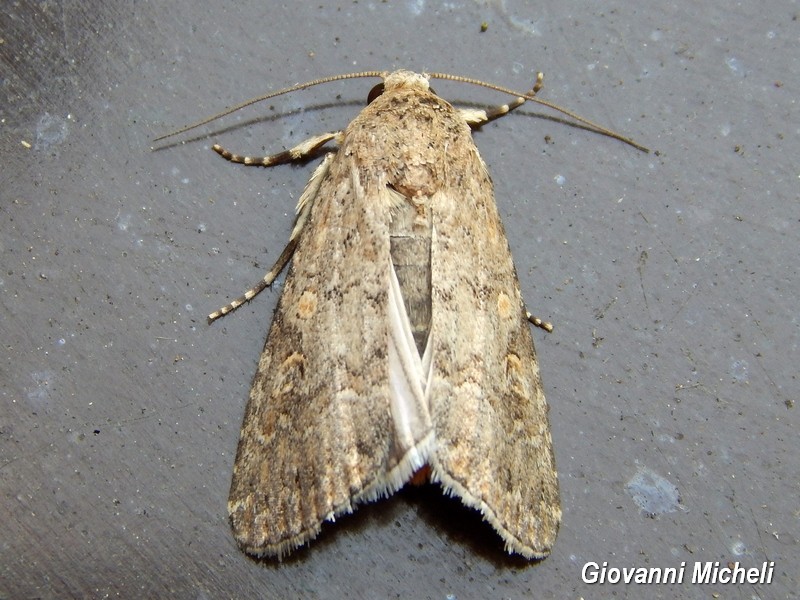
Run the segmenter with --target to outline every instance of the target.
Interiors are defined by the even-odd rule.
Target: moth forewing
[[[509,550],[530,558],[547,556],[555,539],[561,513],[547,409],[531,334],[508,244],[494,201],[491,181],[473,144],[461,166],[460,188],[442,192],[434,212],[432,258],[433,301],[434,379],[431,411],[437,444],[431,464],[434,478],[468,505],[478,509],[503,538]]]
[[[508,550],[533,559],[548,555],[556,535],[561,514],[547,410],[534,348],[514,266],[494,200],[491,180],[471,136],[470,126],[501,116],[525,102],[525,97],[490,111],[459,111],[429,90],[427,77],[403,70],[384,75],[384,91],[341,132],[319,136],[295,148],[317,149],[331,139],[340,143],[308,185],[297,225],[285,254],[294,248],[292,261],[252,386],[244,418],[229,498],[229,510],[236,539],[247,553],[282,556],[318,535],[322,522],[352,510],[357,503],[394,493],[427,463],[433,479],[482,514],[503,539]],[[285,160],[291,151],[263,159],[234,156],[247,164],[271,165]],[[259,286],[268,285],[286,261],[280,261]]]

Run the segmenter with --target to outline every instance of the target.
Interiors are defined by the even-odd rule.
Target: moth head
[[[367,103],[369,104],[386,91],[392,91],[400,89],[413,89],[417,91],[436,93],[429,85],[428,76],[424,74],[419,74],[405,70],[398,70],[384,76],[384,81],[374,86],[368,95]]]

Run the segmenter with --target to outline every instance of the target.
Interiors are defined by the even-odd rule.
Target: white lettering
[[[622,568],[622,579],[624,583],[629,584],[634,576],[640,570],[636,568]]]
[[[770,561],[769,563],[765,562],[763,564],[762,569],[765,573],[761,578],[761,583],[770,584],[772,583],[772,579],[774,566],[774,561]],[[768,570],[767,567],[768,563],[769,565]]]
[[[732,571],[732,583],[745,583],[748,570],[743,567],[741,567],[739,562],[736,562]]]
[[[718,583],[722,584],[728,584],[731,580],[731,569],[727,567],[718,568],[715,578]]]
[[[589,584],[593,584],[598,582],[599,573],[598,575],[599,564],[593,562],[589,562],[584,564],[581,572],[581,576],[584,583]],[[591,572],[588,571],[592,568]]]
[[[683,561],[679,567],[614,567],[605,562],[600,565],[595,562],[588,562],[583,565],[581,577],[585,584],[632,584],[683,584],[687,562]],[[691,584],[737,584],[750,583],[771,584],[774,572],[775,561],[762,562],[761,567],[744,568],[739,562],[723,564],[718,561],[706,561],[693,563]]]
[[[588,562],[584,564],[581,573],[582,582],[589,584],[599,583],[604,584],[630,583],[643,584],[664,583],[679,584],[683,583],[685,568],[685,560],[680,567],[673,567],[669,568],[659,567],[648,568],[644,567],[609,567],[607,562],[603,562],[602,566],[595,562]]]
[[[714,568],[719,566],[719,563],[707,562],[695,562],[693,567],[692,582],[694,584],[700,584],[715,583],[717,579],[712,580],[712,574],[716,574]]]
[[[651,568],[651,578],[645,583],[667,583],[678,584],[682,583],[684,570],[685,566],[685,562],[682,562],[680,568]]]

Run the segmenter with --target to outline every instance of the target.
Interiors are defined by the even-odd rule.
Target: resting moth
[[[479,512],[501,537],[508,551],[533,559],[549,555],[562,516],[546,401],[528,320],[547,328],[526,311],[512,257],[495,202],[491,179],[472,139],[471,129],[506,114],[529,100],[554,106],[535,97],[541,86],[541,74],[527,95],[483,84],[516,97],[513,102],[487,110],[458,110],[430,90],[430,77],[477,83],[466,78],[401,70],[343,75],[303,84],[244,103],[223,114],[275,95],[329,81],[370,75],[382,78],[362,112],[342,131],[318,135],[288,151],[264,158],[241,157],[215,145],[213,149],[232,162],[267,166],[299,160],[322,151],[328,142],[335,143],[312,175],[298,202],[296,223],[285,251],[264,279],[242,297],[209,316],[210,321],[230,312],[270,284],[291,259],[291,264],[253,382],[241,430],[228,506],[235,537],[246,553],[281,557],[316,537],[323,523],[351,511],[360,503],[391,495],[427,465],[431,481]],[[576,117],[607,135],[632,142]]]

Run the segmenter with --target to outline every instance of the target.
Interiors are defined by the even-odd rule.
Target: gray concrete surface
[[[798,4],[791,2],[624,3],[424,2],[263,3],[151,2],[75,2],[6,4],[0,17],[0,154],[0,333],[3,355],[0,364],[0,597],[351,598],[791,598],[798,591],[798,280]],[[283,97],[215,124],[151,153],[153,137],[259,93],[332,73],[400,67],[454,72],[525,90],[538,70],[546,72],[544,96],[658,150],[650,156],[603,137],[548,120],[534,106],[484,128],[475,138],[494,176],[497,198],[529,305],[557,326],[553,334],[536,333],[562,487],[563,525],[552,556],[536,565],[506,558],[496,536],[472,513],[432,489],[406,491],[328,526],[312,546],[283,564],[253,562],[237,549],[228,528],[225,504],[244,403],[279,291],[273,289],[211,328],[204,316],[257,280],[276,258],[290,230],[293,206],[313,166],[248,169],[227,164],[208,149],[214,141],[253,155],[279,150],[314,133],[342,127],[356,114],[373,82],[339,83]],[[587,585],[580,573],[589,560],[617,567],[671,567],[703,561],[776,563],[772,585]],[[466,86],[438,82],[436,92],[456,103],[496,104],[506,98]]]

